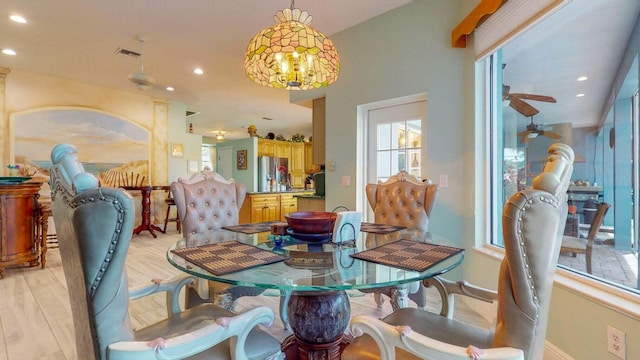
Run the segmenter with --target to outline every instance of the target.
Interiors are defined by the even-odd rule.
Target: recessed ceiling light
[[[205,72],[200,68],[196,68],[196,70],[195,68],[193,72],[196,74],[201,75]]]
[[[576,97],[583,97],[586,95],[582,93],[579,94],[577,94]]]
[[[23,24],[27,22],[27,20],[23,17],[19,15],[11,15],[10,18],[13,21],[19,23],[23,23]]]
[[[577,78],[577,81],[584,81],[588,79],[588,77],[586,76],[581,76]]]
[[[10,49],[2,49],[2,51],[1,52],[6,55],[15,56],[17,54],[14,50]]]
[[[166,89],[166,90],[172,92],[176,90],[172,87],[171,86],[167,86]]]

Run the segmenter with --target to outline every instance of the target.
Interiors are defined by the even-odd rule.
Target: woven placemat
[[[228,241],[226,242],[212,244],[189,248],[178,249],[172,250],[173,253],[198,266],[210,272],[215,275],[222,275],[259,266],[286,260],[287,257],[260,248],[235,241]]]
[[[267,222],[254,223],[229,226],[222,227],[224,229],[235,232],[239,232],[247,234],[252,234],[261,232],[270,231],[270,226],[276,221],[269,221]]]
[[[401,226],[381,224],[361,222],[360,232],[364,232],[380,234],[385,234],[405,229],[405,227]]]
[[[463,249],[440,245],[431,244],[410,240],[403,239],[395,242],[384,245],[358,253],[349,255],[359,259],[404,269],[422,272],[436,264],[450,257],[463,251]]]

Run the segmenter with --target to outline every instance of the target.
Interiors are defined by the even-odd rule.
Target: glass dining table
[[[340,359],[341,350],[352,340],[345,332],[350,320],[350,304],[346,290],[370,290],[379,287],[395,286],[402,288],[410,283],[446,273],[463,262],[464,252],[443,236],[406,229],[380,234],[361,231],[355,240],[339,243],[311,236],[301,239],[291,236],[276,236],[267,231],[250,234],[219,229],[202,234],[188,235],[175,243],[167,250],[167,259],[174,266],[182,271],[200,278],[236,285],[279,290],[283,296],[281,315],[283,322],[288,322],[294,334],[283,340],[282,348],[288,359]],[[220,273],[203,261],[201,249],[211,249],[226,244],[238,245],[252,253],[277,256],[273,263],[255,266],[255,259],[246,260],[245,254],[235,254],[238,263],[247,262],[248,267],[225,273]],[[409,270],[411,264],[425,260],[408,251],[385,252],[386,260],[382,258],[381,252],[406,240],[411,240],[402,244],[458,250],[441,257],[426,259],[433,263],[425,269]],[[185,254],[197,252],[192,259]],[[394,265],[384,265],[389,258]],[[366,260],[353,256],[363,256]]]

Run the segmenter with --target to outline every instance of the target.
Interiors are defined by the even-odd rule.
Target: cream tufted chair
[[[431,213],[437,198],[438,186],[427,181],[423,182],[404,171],[400,171],[399,173],[391,177],[387,181],[376,184],[367,184],[365,189],[368,201],[374,213],[374,219],[375,223],[404,226],[410,229],[417,229],[427,232]],[[426,307],[426,292],[419,282],[407,285],[375,289],[374,296],[377,305],[382,307],[383,301],[382,294],[389,296],[394,310],[408,306],[408,298],[413,299],[420,308]],[[398,240],[402,235],[402,231],[388,236],[373,235],[367,238],[370,247],[383,244],[379,242],[388,242]]]
[[[543,356],[547,323],[555,272],[567,214],[567,200],[566,193],[572,172],[574,157],[573,151],[568,145],[557,143],[549,147],[549,158],[541,174],[534,178],[532,189],[524,190],[513,195],[504,206],[502,218],[505,255],[500,268],[497,292],[473,286],[463,281],[455,283],[438,278],[424,280],[425,285],[435,285],[442,297],[443,305],[440,315],[414,308],[402,308],[381,320],[365,316],[355,316],[351,322],[351,331],[360,336],[346,348],[342,355],[343,360],[383,359],[514,359],[541,360]],[[463,295],[489,302],[497,301],[497,321],[494,329],[483,329],[468,325],[453,318],[453,295]]]
[[[77,359],[195,359],[233,359],[237,360],[260,359],[279,360],[284,358],[278,341],[258,328],[258,324],[271,324],[274,319],[273,311],[263,305],[238,315],[211,304],[204,304],[181,312],[178,299],[181,289],[195,279],[189,275],[165,281],[155,279],[140,287],[127,289],[126,257],[131,240],[135,215],[133,199],[129,193],[120,188],[100,187],[96,177],[84,171],[82,164],[78,161],[76,148],[69,144],[57,144],[51,152],[52,166],[49,170],[52,201],[52,211],[59,243],[61,258],[72,311]],[[157,293],[166,292],[168,318],[142,328],[134,329],[130,322],[129,301]]]
[[[171,190],[173,194],[184,236],[194,235],[228,226],[237,225],[239,221],[239,210],[246,196],[246,187],[232,179],[225,179],[218,173],[207,171],[203,171],[195,174],[186,179],[181,178],[171,184]],[[261,294],[264,290],[259,288],[242,286],[234,286],[212,281],[207,282],[199,281],[196,287],[187,290],[187,301],[189,305],[200,302],[201,299],[213,299],[214,303],[229,310],[233,308],[236,298],[243,296],[253,296]],[[200,299],[195,297],[196,291]]]

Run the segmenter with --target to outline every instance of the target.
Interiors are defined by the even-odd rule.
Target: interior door
[[[217,152],[218,157],[217,168],[217,172],[222,175],[226,179],[233,178],[233,170],[232,147],[228,146],[226,147],[218,147]]]

